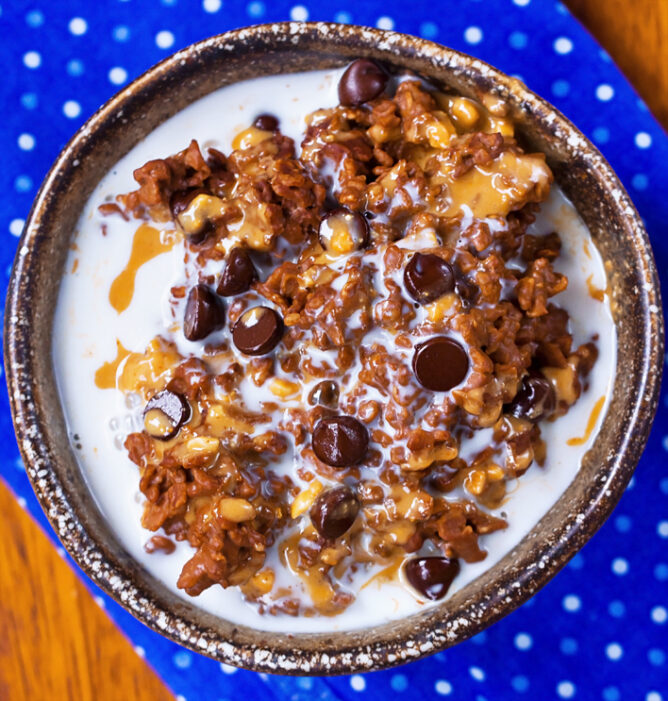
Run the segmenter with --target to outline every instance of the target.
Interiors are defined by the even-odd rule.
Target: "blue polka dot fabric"
[[[0,171],[0,261],[6,281],[22,226],[43,176],[65,142],[95,109],[121,87],[172,51],[210,35],[252,23],[290,19],[353,22],[420,35],[478,56],[520,79],[563,111],[598,145],[622,179],[645,220],[653,242],[661,275],[668,281],[668,139],[609,58],[560,3],[549,0],[444,0],[440,3],[402,2],[395,0],[309,0],[300,5],[280,0],[145,0],[95,2],[32,0],[0,1],[0,64],[4,69],[0,89],[3,119],[0,139],[5,164]],[[459,647],[394,670],[335,678],[283,678],[238,670],[198,656],[152,633],[89,583],[92,594],[181,701],[247,698],[303,700],[445,698],[496,701],[502,699],[555,699],[668,701],[668,390],[664,392],[655,427],[633,481],[608,523],[554,580],[518,611]],[[13,441],[9,411],[4,396],[0,410],[0,434],[4,439],[0,470],[19,500],[51,535],[50,529],[32,493]]]

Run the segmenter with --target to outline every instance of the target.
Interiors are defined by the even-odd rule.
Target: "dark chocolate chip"
[[[507,409],[514,417],[527,419],[534,422],[538,421],[550,415],[556,407],[556,395],[552,384],[542,375],[536,372],[525,377],[519,390]]]
[[[225,320],[224,306],[222,300],[209,289],[206,285],[198,284],[190,290],[186,305],[183,328],[185,337],[191,341],[201,340],[214,331],[223,327]]]
[[[222,296],[233,296],[248,291],[251,285],[258,277],[255,267],[247,251],[242,248],[236,247],[231,250],[227,257],[225,264],[217,289],[217,293]]]
[[[460,570],[459,561],[455,559],[451,559],[444,557],[422,557],[408,560],[404,566],[407,580],[417,591],[429,600],[437,600],[443,598]]]
[[[366,218],[359,213],[340,207],[328,212],[320,223],[319,232],[319,239],[321,244],[326,251],[333,254],[341,254],[359,250],[366,246],[369,241],[369,230]]]
[[[333,381],[322,381],[313,387],[309,395],[308,400],[311,405],[319,405],[333,408],[338,405],[339,395],[339,389],[337,383]]]
[[[190,406],[187,400],[181,395],[168,390],[162,390],[149,399],[143,413],[144,423],[144,428],[149,435],[160,440],[168,440],[176,436],[181,426],[190,419]]]
[[[208,191],[203,188],[194,188],[189,190],[182,190],[174,192],[170,200],[170,209],[174,220],[181,226],[179,215],[184,212],[198,195],[211,195]],[[197,232],[189,232],[183,231],[189,243],[194,244],[199,244],[211,233],[216,229],[212,221],[205,221]]]
[[[348,66],[339,83],[338,90],[339,100],[342,105],[351,106],[358,106],[377,97],[383,93],[388,81],[388,75],[378,64],[371,60],[365,59],[357,59]]]
[[[438,256],[433,254],[415,253],[406,266],[404,273],[404,284],[409,294],[418,302],[425,304],[431,302],[448,293],[453,291],[455,286],[455,280],[453,268],[449,263]]]
[[[255,120],[253,124],[254,127],[261,130],[273,132],[278,130],[279,124],[278,119],[274,116],[270,114],[260,114]]]
[[[479,294],[479,288],[472,282],[462,276],[458,276],[455,283],[455,289],[461,300],[464,309],[469,309],[475,305]]]
[[[432,338],[427,341],[416,346],[413,361],[413,370],[417,379],[422,386],[433,391],[447,391],[460,384],[466,376],[469,368],[469,360],[466,351],[459,343],[448,337],[441,336]]]
[[[172,216],[175,220],[179,214],[185,210],[196,196],[202,194],[208,194],[206,190],[202,188],[194,188],[192,189],[175,191],[170,198],[170,208]]]
[[[247,355],[263,355],[273,350],[282,338],[284,327],[282,318],[275,310],[261,305],[244,312],[234,325],[232,332],[233,343],[243,353]]]
[[[333,540],[345,534],[352,526],[360,509],[360,502],[350,487],[343,485],[322,492],[315,500],[309,513],[314,528],[324,539]]]
[[[321,419],[316,425],[313,433],[312,442],[313,451],[319,460],[333,467],[346,467],[356,465],[364,459],[367,451],[369,438],[367,429],[360,421],[351,416],[340,415]]]

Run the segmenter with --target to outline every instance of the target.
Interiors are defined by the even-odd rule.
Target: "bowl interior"
[[[69,143],[42,186],[20,244],[8,298],[5,339],[10,392],[18,438],[35,491],[65,546],[91,577],[146,624],[181,643],[230,664],[283,673],[339,673],[391,665],[427,654],[465,639],[518,606],[551,578],[601,525],[621,495],[645,443],[657,399],[662,352],[662,323],[656,274],[646,234],[631,202],[604,159],[567,120],[518,82],[479,61],[423,40],[392,33],[340,25],[287,23],[240,30],[201,42],[162,62],[107,103]],[[196,99],[224,85],[264,75],[335,67],[363,55],[417,71],[432,80],[472,96],[490,92],[507,101],[524,143],[545,153],[559,184],[584,218],[607,266],[619,343],[614,395],[595,444],[585,458],[577,478],[529,535],[510,553],[478,579],[435,608],[383,626],[353,632],[298,635],[260,632],[224,621],[175,596],[138,566],[122,548],[93,503],[71,448],[55,382],[50,348],[54,306],[72,232],[89,194],[114,163],[160,123]]]

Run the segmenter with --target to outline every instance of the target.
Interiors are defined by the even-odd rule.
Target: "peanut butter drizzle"
[[[114,360],[105,363],[95,372],[95,383],[98,388],[103,389],[115,389],[118,370],[120,365],[130,353],[117,338],[116,342],[117,348],[117,354]]]
[[[447,182],[451,199],[451,205],[448,213],[452,216],[460,212],[463,203],[468,205],[476,218],[484,218],[494,215],[507,216],[514,203],[525,199],[540,182],[549,183],[551,179],[545,160],[539,155],[515,154],[508,150],[488,166],[476,166],[460,178],[448,178]]]
[[[603,302],[606,292],[606,291],[598,288],[594,286],[592,281],[593,275],[592,273],[587,279],[586,282],[589,294],[592,298],[600,302]]]
[[[582,445],[588,441],[598,420],[605,401],[605,395],[603,395],[596,402],[592,410],[583,436],[581,437],[575,437],[567,440],[567,445],[572,446],[578,446]]]
[[[163,236],[162,232],[143,223],[135,232],[130,257],[126,266],[120,274],[114,279],[109,292],[109,301],[113,308],[119,313],[123,312],[130,304],[134,294],[135,280],[137,272],[141,266],[159,255],[168,251],[172,248],[175,242],[175,237]]]
[[[370,578],[360,587],[360,591],[364,589],[374,582],[378,582],[379,586],[386,582],[388,582],[396,580],[401,565],[403,561],[403,556],[398,556],[395,561],[375,574]]]

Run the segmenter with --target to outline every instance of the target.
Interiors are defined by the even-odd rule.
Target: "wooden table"
[[[15,701],[53,700],[100,701],[120,699],[160,701],[173,698],[152,670],[137,655],[130,644],[95,603],[75,574],[59,557],[56,550],[41,531],[22,510],[4,486],[0,485],[0,563],[0,698]],[[668,0],[566,0],[566,4],[594,35],[626,74],[663,125],[668,128]]]

